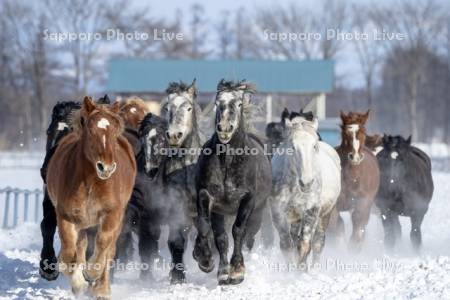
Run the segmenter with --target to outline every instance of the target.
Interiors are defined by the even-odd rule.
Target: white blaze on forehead
[[[63,122],[58,122],[58,126],[57,130],[59,131],[63,131],[65,128],[69,128],[68,127],[67,123]]]
[[[131,107],[130,110],[131,113],[134,114],[136,113],[137,109],[135,107]]]
[[[155,128],[153,128],[153,130],[152,128],[148,134],[148,137],[151,138],[157,135],[157,132]]]
[[[359,151],[360,146],[360,142],[356,137],[356,135],[359,129],[359,125],[357,124],[346,125],[346,130],[352,134],[352,138],[353,140],[352,144],[355,152],[357,154]]]
[[[233,99],[234,99],[234,94],[231,92],[224,92],[220,94],[219,102],[220,101],[226,102],[224,103],[227,104]]]
[[[110,124],[110,123],[107,118],[102,118],[98,121],[97,126],[97,127],[101,129],[105,129],[105,131]]]
[[[177,107],[178,107],[187,101],[186,98],[178,95],[177,95],[171,98],[171,100],[172,104],[176,106]]]
[[[394,151],[393,152],[392,151],[390,155],[391,157],[391,158],[395,160],[399,156],[398,152]]]

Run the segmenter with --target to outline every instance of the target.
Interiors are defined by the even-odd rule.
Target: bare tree
[[[408,109],[410,126],[414,141],[419,140],[419,120],[418,116],[419,86],[425,80],[423,71],[426,62],[425,58],[428,50],[438,46],[435,44],[445,25],[443,9],[435,0],[418,0],[413,3],[406,0],[399,0],[393,5],[380,6],[373,9],[371,15],[372,20],[376,21],[379,28],[395,33],[404,33],[406,36],[405,40],[392,41],[383,44],[391,54],[394,49],[409,49],[407,60],[402,67],[394,71],[401,72],[407,78],[406,83]]]
[[[223,11],[221,14],[221,18],[218,24],[215,26],[218,38],[218,42],[219,54],[220,58],[225,59],[229,58],[230,54],[230,49],[234,40],[233,31],[230,24],[230,11]]]
[[[366,33],[370,38],[357,38],[353,39],[353,45],[357,55],[359,64],[365,83],[366,98],[368,107],[373,108],[373,93],[374,83],[377,67],[382,63],[383,47],[380,42],[374,40],[374,37],[369,32],[374,29],[374,24],[370,17],[370,7],[363,5],[354,5],[352,8],[352,13],[351,26],[354,31],[361,33]]]
[[[191,8],[190,32],[191,36],[191,53],[189,54],[190,58],[197,59],[204,57],[208,55],[210,51],[207,49],[205,49],[205,45],[208,40],[208,31],[205,30],[207,26],[207,21],[204,16],[204,7],[198,3],[194,3]]]

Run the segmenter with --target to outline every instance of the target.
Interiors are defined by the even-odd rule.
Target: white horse
[[[318,120],[309,113],[292,113],[285,120],[287,135],[286,139],[279,147],[272,159],[273,189],[272,187],[271,205],[273,220],[280,237],[280,247],[285,254],[290,254],[293,246],[297,246],[299,263],[305,264],[312,247],[313,251],[313,261],[318,262],[325,243],[325,234],[331,214],[341,190],[341,177],[340,160],[336,151],[329,145],[319,140],[318,130]]]

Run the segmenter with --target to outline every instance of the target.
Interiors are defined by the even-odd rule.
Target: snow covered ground
[[[138,281],[138,271],[128,271],[120,272],[112,287],[113,299],[149,299],[155,297],[159,299],[197,299],[201,298],[216,299],[296,299],[302,298],[321,299],[377,299],[381,298],[390,299],[450,299],[450,210],[448,198],[450,194],[450,173],[434,172],[435,193],[423,225],[423,235],[424,247],[420,256],[415,256],[411,249],[409,239],[409,219],[402,218],[403,240],[394,253],[387,254],[384,250],[381,224],[376,215],[372,215],[368,229],[366,243],[361,254],[350,253],[344,248],[334,248],[328,243],[325,249],[321,265],[305,273],[286,265],[277,246],[270,250],[266,250],[259,247],[251,253],[245,253],[247,272],[245,281],[240,286],[217,286],[215,272],[207,274],[201,272],[191,258],[191,250],[187,251],[185,258],[188,265],[187,284],[172,286],[168,285],[168,268],[161,267],[155,274],[155,281],[143,283]],[[67,280],[61,275],[55,282],[47,282],[38,276],[38,264],[41,241],[39,225],[26,223],[13,230],[0,230],[0,299],[68,299],[72,298]],[[167,247],[162,243],[161,256],[170,263]],[[351,228],[348,216],[346,216],[347,233]],[[33,188],[32,184],[26,182],[27,187]],[[37,178],[36,186],[41,185]]]

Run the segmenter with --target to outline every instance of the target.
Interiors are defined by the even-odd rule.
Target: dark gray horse
[[[411,219],[411,229],[410,236],[412,244],[416,250],[420,248],[422,242],[421,231],[421,224],[426,213],[433,194],[434,186],[431,171],[431,163],[429,157],[421,150],[411,145],[411,137],[405,139],[400,136],[383,136],[383,150],[377,154],[381,174],[380,179],[380,185],[376,199],[376,204],[380,211],[385,234],[385,245],[390,248],[394,246],[397,239],[401,237],[401,227],[399,221],[399,216],[409,216]]]
[[[203,271],[210,272],[214,267],[211,250],[208,241],[208,235],[212,230],[220,257],[218,276],[219,284],[238,284],[244,280],[245,267],[242,251],[243,241],[246,236],[249,249],[253,246],[254,238],[261,225],[263,209],[266,205],[266,201],[271,189],[271,168],[269,160],[263,150],[262,142],[253,134],[249,133],[250,121],[249,114],[251,110],[250,96],[254,91],[250,83],[244,81],[234,82],[222,80],[217,86],[215,133],[205,145],[198,162],[197,179],[198,234],[194,251],[194,257]],[[232,231],[234,246],[231,262],[228,261],[228,238],[225,226],[225,216],[235,217]],[[251,152],[244,151],[240,156],[238,151],[248,148]],[[226,145],[230,151],[223,151]]]

